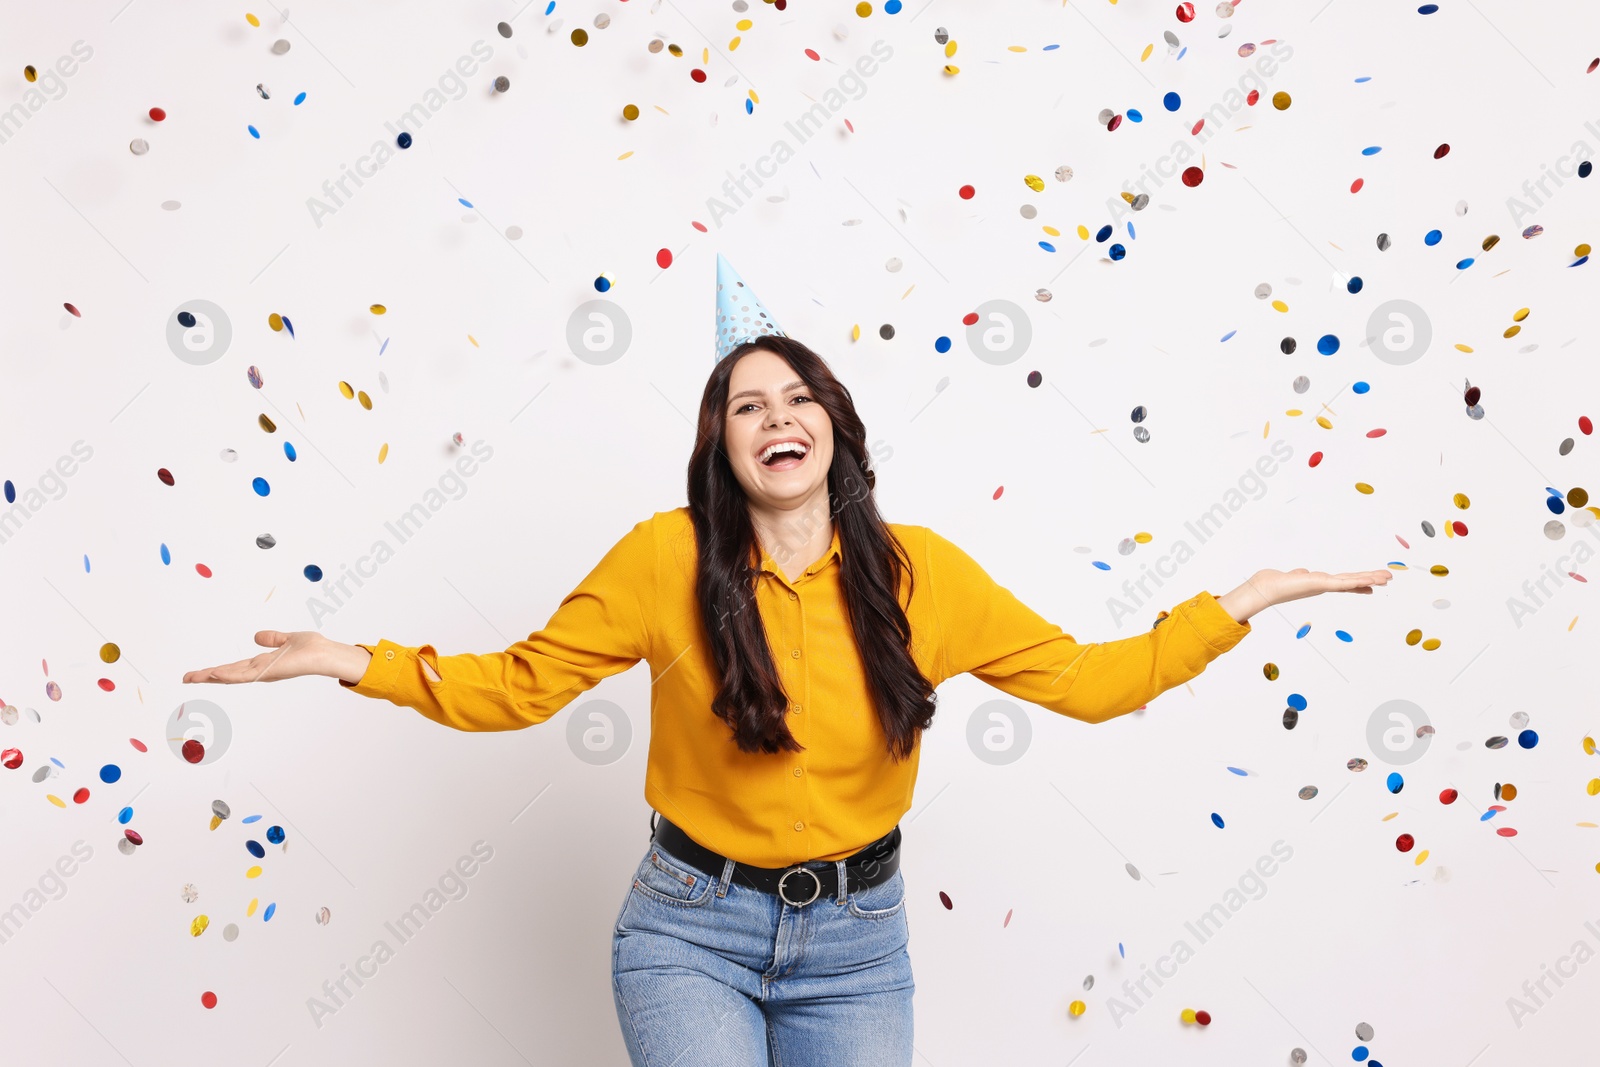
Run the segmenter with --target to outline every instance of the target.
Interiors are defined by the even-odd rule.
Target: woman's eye
[[[735,414],[743,413],[748,408],[756,405],[752,402],[743,405],[736,409]],[[812,398],[804,394],[800,394],[792,399],[801,400],[805,400],[812,403]]]

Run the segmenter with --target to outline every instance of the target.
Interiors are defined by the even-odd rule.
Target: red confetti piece
[[[142,753],[148,751],[147,747],[143,742],[136,738],[130,738],[129,740],[131,745],[138,751]]]
[[[1107,126],[1108,132],[1113,131],[1120,127],[1123,117],[1120,113],[1113,116]]]
[[[1253,106],[1259,101],[1259,90],[1252,89],[1247,95],[1246,100],[1248,106]]]
[[[958,191],[958,195],[963,199],[972,199],[975,195],[975,188],[971,185],[962,185]]]
[[[1458,798],[1458,791],[1453,788],[1447,788],[1442,790],[1439,796],[1440,802],[1447,805],[1455,802]]]
[[[673,259],[670,249],[663,248],[657,251],[656,258],[657,266],[663,269],[670,267]]]
[[[202,577],[209,578],[213,576],[211,569],[206,565],[202,563],[196,563],[196,572]]]
[[[1191,135],[1197,135],[1204,126],[1204,119],[1203,117],[1194,124],[1191,130]]]
[[[1322,460],[1324,454],[1320,451],[1316,451],[1310,456],[1308,462],[1308,466],[1313,468],[1318,466]]]
[[[1351,185],[1350,190],[1351,194],[1358,193],[1364,185],[1364,179],[1358,178]]]
[[[704,83],[707,77],[706,73],[702,70],[698,68],[693,68],[690,73],[692,80],[698,83]]]
[[[1586,73],[1593,73],[1600,65],[1600,58],[1593,59],[1587,68]]]
[[[1366,436],[1370,439],[1378,438],[1386,435],[1386,429],[1382,428],[1377,428],[1367,432]]]
[[[105,678],[100,678],[97,683],[99,688],[103,691],[110,692],[115,691],[115,684],[112,680]]]
[[[852,124],[847,117],[844,122],[848,130],[853,133],[854,129]]]
[[[184,759],[192,764],[197,764],[203,759],[205,751],[203,744],[195,739],[186,739],[181,747],[181,754]]]
[[[1515,828],[1507,827],[1498,827],[1495,832],[1499,836],[1508,838],[1516,836],[1518,832]]]
[[[1193,3],[1185,2],[1178,5],[1175,13],[1178,20],[1183,23],[1191,22],[1195,16],[1195,11]]]
[[[159,468],[157,472],[158,479],[164,484],[168,486],[175,486],[175,478],[167,468]]]
[[[1182,181],[1186,186],[1193,187],[1200,185],[1204,177],[1204,173],[1200,167],[1192,166],[1185,169],[1182,174]]]
[[[1396,840],[1396,846],[1399,851],[1404,852],[1409,852],[1414,846],[1414,839],[1412,835],[1408,833],[1402,833]]]
[[[1574,579],[1587,585],[1587,579],[1581,575],[1575,572],[1568,572],[1569,576]]]
[[[86,787],[81,787],[73,793],[73,799],[75,803],[81,804],[87,801],[90,796],[90,790]]]
[[[1199,1025],[1204,1026],[1210,1025],[1211,1017],[1208,1011],[1204,1010],[1197,1010],[1195,1013],[1195,1020]]]
[[[153,107],[148,112],[149,116],[153,121],[160,122],[165,120],[167,113],[161,107]]]
[[[66,310],[73,315],[80,318],[82,317],[81,312],[72,304],[69,302],[63,305]]]
[[[1466,525],[1462,522],[1458,521],[1452,521],[1451,525],[1454,532],[1457,536],[1467,536],[1468,532]]]
[[[996,489],[992,497],[993,500],[998,500],[1002,494],[1004,490],[1003,485]]]
[[[1398,542],[1404,547],[1408,549],[1410,548],[1409,543],[1403,538],[1398,535],[1395,535]]]
[[[970,312],[962,318],[963,325],[970,326],[978,322],[978,315],[974,312]]]
[[[136,846],[142,845],[143,841],[142,835],[130,828],[124,831],[126,838]]]
[[[1438,159],[1442,158],[1450,152],[1450,146],[1448,143],[1441,143],[1435,150],[1433,154],[1433,159]]]
[[[700,222],[692,220],[691,225],[700,232],[704,233],[708,232],[707,227]]]
[[[1008,926],[1012,916],[1014,909],[1008,909],[1008,911],[1003,922],[1003,928]]]
[[[1578,423],[1580,430],[1584,435],[1590,435],[1592,432],[1592,423],[1588,416],[1583,416],[1579,418]]]
[[[202,994],[201,1001],[202,1005],[208,1009],[214,1008],[219,1000],[213,991],[207,991]]]
[[[2,764],[8,769],[17,769],[23,762],[23,755],[19,749],[13,748],[8,748],[0,752],[0,764]]]
[[[813,61],[820,61],[820,55],[811,48],[804,49],[804,54]]]
[[[939,891],[939,896],[942,904],[947,910],[951,910],[953,907],[952,902],[948,895],[943,891]]]

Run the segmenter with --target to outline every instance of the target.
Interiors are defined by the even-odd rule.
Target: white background
[[[1084,641],[1124,639],[1202,588],[1220,595],[1260,568],[1405,569],[1372,597],[1334,593],[1261,613],[1243,642],[1191,683],[1097,729],[1031,708],[1032,748],[1006,767],[981,762],[965,743],[972,710],[1001,694],[966,676],[945,685],[905,832],[919,1063],[1284,1063],[1297,1044],[1317,1063],[1348,1063],[1358,1021],[1373,1025],[1372,1058],[1392,1065],[1545,1063],[1579,1048],[1600,965],[1583,965],[1518,1025],[1506,1002],[1581,941],[1600,949],[1592,776],[1587,584],[1550,582],[1519,626],[1506,602],[1547,572],[1584,571],[1597,534],[1563,514],[1564,541],[1547,537],[1547,489],[1596,488],[1592,339],[1593,263],[1569,269],[1574,245],[1597,239],[1596,178],[1548,183],[1533,216],[1514,219],[1507,201],[1581,143],[1600,149],[1590,8],[1446,0],[1437,14],[1363,0],[1241,5],[1228,25],[1207,6],[1186,26],[1163,3],[1011,3],[985,11],[945,0],[861,19],[842,1],[755,8],[737,51],[732,8],[688,3],[331,5],[255,9],[119,0],[81,5],[10,5],[1,19],[0,105],[29,112],[0,145],[5,335],[0,472],[23,495],[80,439],[94,450],[1,545],[0,694],[41,716],[0,730],[27,762],[0,775],[0,908],[11,908],[80,839],[93,854],[0,948],[5,1061],[36,1064],[626,1063],[609,982],[611,928],[646,840],[647,669],[611,678],[538,730],[469,736],[316,678],[240,688],[181,686],[183,672],[252,655],[255,630],[320,628],[332,638],[492,652],[526,636],[635,521],[682,504],[692,419],[712,358],[714,256],[723,251],[786,330],[826,357],[892,457],[877,464],[883,513],[949,536],[1031,606]],[[1236,48],[1270,38],[1290,47],[1262,94],[1204,142],[1205,183],[1156,185],[1120,263],[1075,233],[1110,221],[1106,204],[1254,67]],[[455,432],[494,455],[332,618],[312,619],[306,564],[335,578],[450,469]],[[707,202],[880,39],[894,54],[765,187],[712,230]],[[307,1005],[480,839],[494,857],[335,1014],[315,1023]],[[306,206],[481,39],[494,56],[320,227]],[[1391,698],[1421,705],[1439,732],[1394,797],[1365,724]],[[574,358],[565,325],[605,271],[634,331],[630,350],[605,366]],[[975,358],[959,316],[993,298],[1014,301],[1032,320],[1031,348],[1006,366]],[[224,757],[192,767],[166,749],[165,725],[181,701],[221,703],[235,731]],[[1374,308],[1411,300],[1432,325],[1431,349],[1405,367],[1381,363],[1362,341]],[[567,721],[595,697],[623,707],[634,738],[616,763],[589,766],[568,747]],[[223,307],[234,337],[222,358],[197,368],[168,350],[166,324],[193,299]],[[1293,855],[1205,945],[1185,930],[1281,839]],[[1294,453],[1203,547],[1184,525],[1220,502],[1277,439]],[[1109,1000],[1182,937],[1195,954],[1120,1027]],[[1119,627],[1105,602],[1182,540],[1196,553]],[[51,98],[31,97],[22,66],[50,67],[79,40],[94,50]],[[249,882],[244,839],[276,822],[289,836]],[[1540,745],[1485,749],[1526,710]],[[131,802],[144,847],[122,856],[115,812]],[[1298,729],[1279,724],[1288,692],[1308,697]],[[1483,388],[1484,418],[1463,413],[1464,380]],[[1496,781],[1521,793],[1484,825]],[[1212,1012],[1207,1030],[1179,1023],[1185,1006]],[[1148,444],[1133,439],[1133,406],[1147,406]],[[52,755],[66,768],[47,784],[29,779]],[[1144,114],[1108,133],[1100,109]],[[1403,643],[1413,627],[1443,643],[1433,652]],[[1500,336],[1520,307],[1533,309],[1517,339]],[[960,47],[948,61],[933,34],[943,24]],[[207,830],[216,797],[235,817]],[[1252,295],[1266,281],[1287,313]],[[657,34],[687,53],[647,52]]]

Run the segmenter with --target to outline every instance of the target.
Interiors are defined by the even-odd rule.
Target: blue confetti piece
[[[275,825],[271,825],[265,833],[269,843],[280,844],[285,840],[285,833],[281,826]]]
[[[270,487],[265,478],[257,477],[252,480],[252,486],[257,495],[263,497],[269,495],[270,491]]]
[[[1347,292],[1354,294],[1359,293],[1362,289],[1364,284],[1362,278],[1358,276],[1352,276],[1346,283]]]
[[[1039,247],[1048,252],[1055,252],[1056,250],[1054,246],[1048,242],[1044,241],[1038,241]]]
[[[293,99],[293,105],[297,106],[304,102],[307,97],[306,92],[302,91]]]
[[[1386,780],[1386,786],[1391,794],[1398,794],[1403,789],[1403,776],[1398,772],[1390,772]]]
[[[1095,239],[1097,243],[1102,243],[1109,239],[1114,231],[1110,224],[1105,224],[1097,231]]]
[[[1364,156],[1372,156],[1378,154],[1381,150],[1381,146],[1371,146],[1362,149],[1360,153]]]
[[[458,197],[458,202],[464,206],[470,209],[475,206],[470,202],[464,198]]]
[[[1103,571],[1108,571],[1111,569],[1110,565],[1101,561],[1091,561],[1094,567]]]
[[[1527,729],[1520,732],[1518,736],[1518,744],[1525,749],[1530,749],[1536,746],[1538,742],[1538,736],[1535,730]]]
[[[1249,776],[1247,771],[1236,767],[1228,766],[1227,770],[1239,776]]]
[[[292,338],[294,337],[294,330],[291,322],[287,316],[280,315],[286,329]]]
[[[379,355],[381,356],[389,343],[389,339],[385,338],[380,348]]]
[[[1130,108],[1126,113],[1126,115],[1130,121],[1137,123],[1142,121],[1142,115],[1139,110]]]
[[[1305,623],[1296,631],[1296,638],[1299,639],[1307,635],[1311,629],[1311,624]]]
[[[252,125],[248,125],[247,128],[250,135],[254,138],[259,140],[261,135],[257,129]]]
[[[1359,84],[1371,81],[1371,76],[1360,76],[1354,79],[1355,83]]]
[[[122,773],[120,767],[114,764],[107,764],[100,769],[99,774],[101,781],[105,783],[110,784],[117,782],[120,778]]]
[[[948,336],[940,336],[935,340],[934,345],[937,352],[942,353],[946,353],[950,350],[952,342]]]
[[[125,806],[118,812],[117,821],[121,824],[125,825],[130,822],[133,814],[133,810],[131,806]]]
[[[4,493],[5,499],[8,504],[14,503],[16,498],[16,492],[13,482],[8,478],[4,483]]]
[[[1437,245],[1441,239],[1443,233],[1438,229],[1432,229],[1425,235],[1424,240],[1426,245],[1431,247]]]
[[[52,756],[53,757],[49,757],[50,761],[58,767],[64,769],[65,769],[65,765],[57,758]]]
[[[901,0],[888,0],[884,5],[884,11],[888,14],[892,15],[897,14],[901,11],[902,7]]]
[[[1051,44],[1043,47],[1041,51],[1046,51],[1058,49],[1060,46],[1057,44]]]
[[[84,553],[83,562],[85,572],[89,573],[91,569],[90,561],[88,556]]]
[[[1187,46],[1184,46],[1180,51],[1176,57],[1176,61],[1180,61],[1186,55],[1187,51]]]
[[[1170,112],[1176,112],[1181,106],[1181,97],[1177,92],[1172,91],[1165,94],[1163,98],[1163,106]]]
[[[1108,253],[1109,258],[1114,261],[1121,261],[1125,256],[1126,252],[1125,248],[1122,244],[1118,243],[1110,246]]]
[[[309,581],[318,582],[323,579],[323,572],[321,568],[314,564],[307,564],[303,570],[304,575]]]
[[[753,114],[753,100],[748,97],[747,96],[743,104],[747,114]]]
[[[1565,505],[1563,501],[1555,496],[1547,497],[1547,508],[1554,514],[1559,515],[1563,513],[1565,509]]]
[[[1430,3],[1422,5],[1417,9],[1419,14],[1426,15],[1436,13],[1439,9],[1439,5]]]
[[[1334,632],[1337,639],[1347,643],[1353,642],[1353,637],[1346,631],[1336,629]]]
[[[1127,231],[1130,239],[1136,239],[1135,227],[1130,219],[1126,224]]]
[[[1296,693],[1290,693],[1287,699],[1287,705],[1298,711],[1304,711],[1308,705],[1307,699],[1302,694]]]
[[[556,7],[555,0],[551,0],[551,2],[547,6],[544,12],[545,15],[549,15]]]
[[[1370,384],[1364,381],[1357,381],[1352,387],[1352,391],[1357,394],[1367,394],[1370,390]]]
[[[1585,160],[1579,164],[1577,172],[1580,178],[1586,178],[1592,173],[1593,161]]]
[[[254,840],[248,840],[245,844],[248,852],[255,858],[263,858],[265,854],[265,849],[260,843]]]
[[[1329,334],[1321,336],[1318,341],[1317,346],[1320,353],[1326,356],[1334,354],[1338,351],[1340,344],[1339,339],[1334,335]]]
[[[1126,958],[1125,957],[1125,953],[1123,943],[1118,942],[1119,956]]]
[[[1221,816],[1217,813],[1213,812],[1210,817],[1215,826],[1219,828],[1224,828],[1224,822]]]
[[[1587,262],[1589,258],[1589,255],[1584,255],[1569,265],[1569,267],[1574,267],[1579,266]]]
[[[164,565],[171,565],[171,555],[168,547],[164,542],[160,546],[160,557]]]
[[[285,454],[288,460],[292,462],[297,461],[297,453],[291,442],[285,441],[283,446]]]
[[[1354,1061],[1361,1062],[1367,1059],[1370,1051],[1364,1046],[1356,1046],[1352,1051],[1352,1057]]]
[[[247,825],[259,821],[263,816],[256,814],[245,817],[241,821],[241,823]]]
[[[275,901],[267,906],[263,914],[263,922],[269,921],[275,913],[276,907]]]
[[[1235,336],[1237,332],[1236,328],[1235,330],[1231,330],[1220,339],[1221,342],[1226,342]]]
[[[1480,822],[1487,821],[1492,818],[1497,814],[1497,810],[1491,809],[1484,812],[1480,817]]]
[[[1456,264],[1456,269],[1463,270],[1471,266],[1476,261],[1471,256],[1458,261]]]

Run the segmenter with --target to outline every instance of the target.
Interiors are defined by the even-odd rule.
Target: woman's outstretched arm
[[[991,578],[970,555],[930,529],[927,540],[927,566],[940,633],[939,648],[944,678],[966,672],[1020,699],[1079,720],[1096,723],[1136,710],[1158,695],[1199,675],[1210,662],[1236,645],[1252,630],[1247,618],[1270,605],[1333,589],[1371,592],[1371,586],[1387,583],[1389,571],[1330,576],[1324,573],[1263,571],[1219,599],[1204,590],[1161,615],[1149,631],[1119,640],[1083,644],[1037,614]]]
[[[375,645],[332,643],[323,672],[359,695],[378,697],[415,710],[441,724],[465,731],[507,731],[541,723],[606,677],[628,669],[649,655],[649,622],[655,611],[657,551],[653,518],[642,521],[617,542],[560,605],[545,627],[500,653],[439,655],[431,644],[411,647],[380,639]]]

